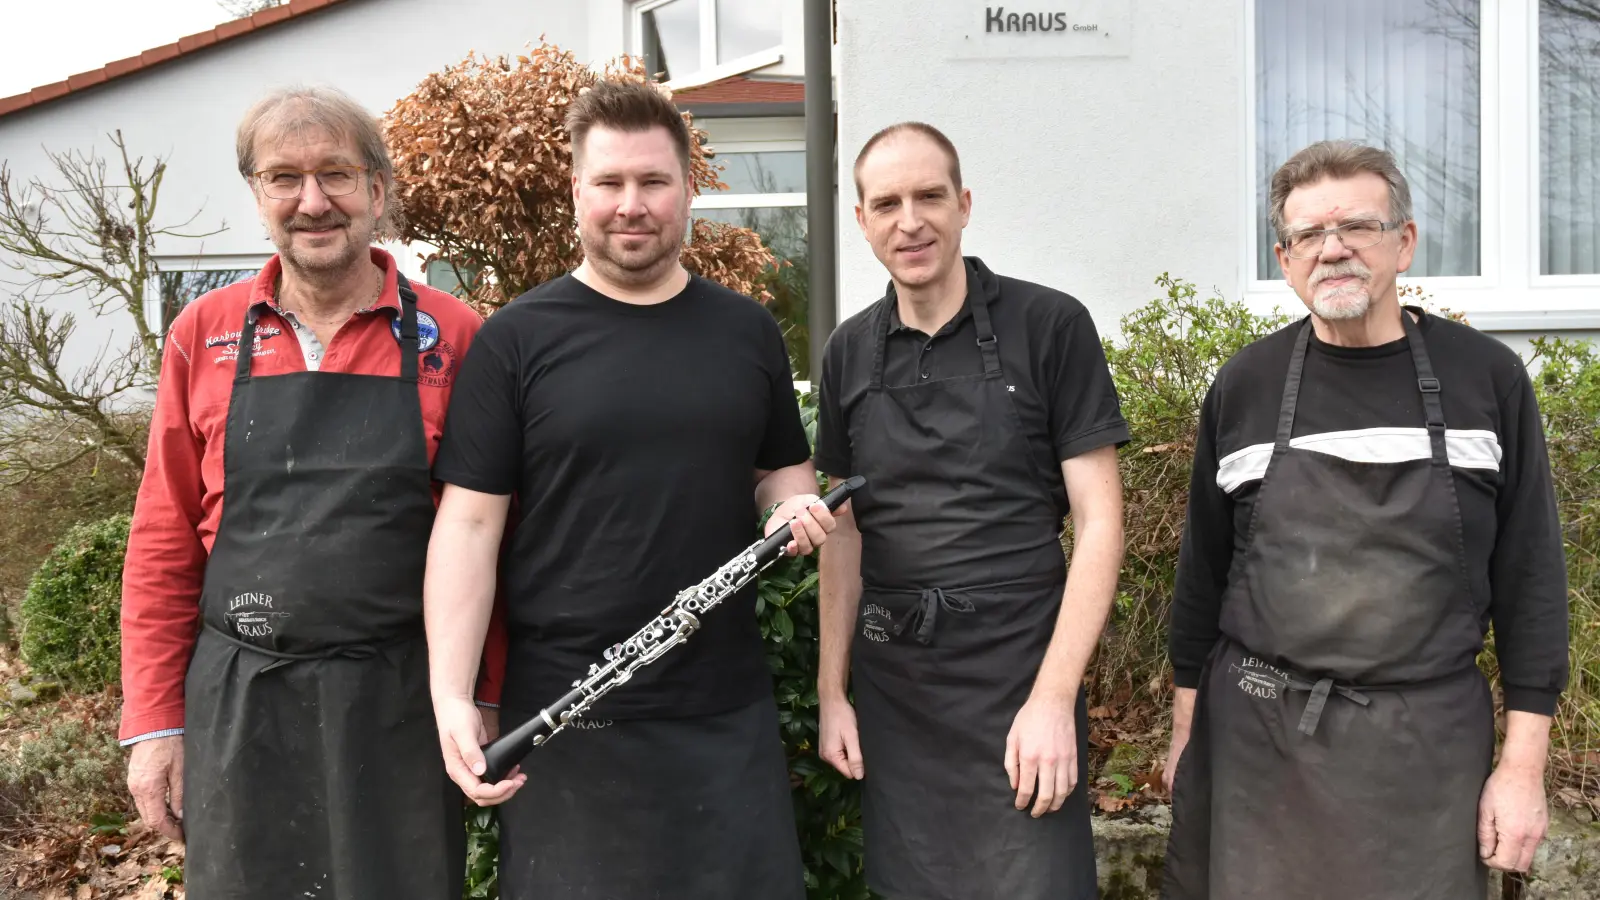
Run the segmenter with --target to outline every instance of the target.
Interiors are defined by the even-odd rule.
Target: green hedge
[[[95,691],[118,684],[120,673],[120,587],[130,521],[129,515],[121,515],[71,528],[34,574],[21,604],[21,653],[33,672],[54,678],[79,691]]]

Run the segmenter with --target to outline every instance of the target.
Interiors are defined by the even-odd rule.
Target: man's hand
[[[815,493],[796,494],[779,505],[767,520],[764,535],[769,536],[786,523],[790,523],[793,538],[784,549],[788,555],[808,555],[825,543],[827,535],[836,528],[836,521],[832,513]]]
[[[168,838],[180,841],[184,839],[182,826],[183,804],[183,739],[182,735],[149,739],[133,744],[129,761],[127,784],[134,799],[142,821]]]
[[[864,777],[864,765],[859,743],[856,715],[852,706],[844,696],[823,697],[819,702],[819,755],[847,778],[860,779]]]
[[[1548,816],[1542,768],[1520,765],[1508,765],[1502,762],[1489,777],[1480,796],[1478,824],[1479,855],[1488,867],[1504,871],[1527,872],[1531,865],[1537,848],[1547,832]]]
[[[434,706],[444,764],[449,776],[473,802],[480,806],[498,805],[511,797],[527,780],[516,767],[498,784],[484,784],[480,777],[487,768],[481,747],[489,741],[485,719],[471,699],[466,697],[452,698],[435,697]],[[498,731],[498,711],[493,711],[495,724]]]
[[[497,739],[500,735],[499,724],[499,708],[478,706],[479,712],[483,724],[486,744]]]
[[[1005,766],[1012,788],[1018,792],[1015,803],[1017,810],[1025,809],[1033,802],[1032,816],[1036,818],[1059,809],[1076,785],[1078,765],[1074,713],[1075,699],[1043,695],[1031,696],[1016,716],[1006,743]]]

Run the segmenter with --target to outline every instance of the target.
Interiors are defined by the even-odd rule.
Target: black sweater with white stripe
[[[1485,635],[1492,621],[1507,709],[1550,715],[1568,678],[1568,618],[1566,569],[1550,468],[1532,384],[1520,358],[1505,345],[1469,327],[1424,313],[1418,323],[1442,390],[1448,449],[1457,486],[1472,590]],[[1178,687],[1197,687],[1205,658],[1218,637],[1222,596],[1244,554],[1245,534],[1274,437],[1285,376],[1299,326],[1298,322],[1246,347],[1222,368],[1203,404],[1173,606],[1170,651]],[[1311,336],[1293,434],[1294,446],[1372,463],[1429,457],[1421,397],[1406,339],[1375,347],[1349,348],[1326,344]]]

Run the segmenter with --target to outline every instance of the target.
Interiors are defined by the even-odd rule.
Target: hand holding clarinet
[[[701,583],[680,592],[663,612],[631,637],[605,651],[605,659],[591,666],[587,676],[574,682],[573,689],[526,722],[482,747],[460,746],[462,767],[451,767],[451,776],[468,796],[480,806],[496,805],[510,798],[527,780],[515,766],[524,756],[582,714],[612,688],[628,680],[636,669],[653,661],[693,635],[701,615],[716,615],[712,608],[744,586],[781,556],[808,555],[823,544],[835,525],[833,514],[865,481],[857,475],[822,496],[799,493],[780,504],[767,520],[763,539],[751,545]],[[480,742],[492,737],[479,730]]]

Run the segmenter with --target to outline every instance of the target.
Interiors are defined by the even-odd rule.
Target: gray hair
[[[1284,209],[1289,194],[1297,188],[1317,183],[1327,178],[1349,178],[1365,173],[1378,174],[1388,185],[1390,219],[1401,224],[1412,220],[1412,207],[1409,187],[1392,154],[1385,150],[1346,140],[1328,140],[1312,144],[1296,153],[1273,174],[1270,187],[1270,222],[1281,241],[1285,235]]]
[[[377,119],[349,95],[334,88],[321,86],[298,86],[274,90],[251,107],[239,124],[236,139],[237,162],[241,175],[249,181],[255,169],[257,144],[263,137],[278,138],[302,130],[318,130],[354,142],[371,178],[381,181],[385,189],[386,209],[377,224],[379,238],[398,238],[400,224],[399,203],[394,191],[394,168]]]

